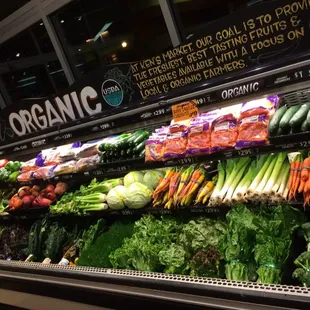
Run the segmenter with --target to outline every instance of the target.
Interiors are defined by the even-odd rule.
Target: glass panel
[[[204,28],[210,22],[220,18],[236,11],[242,8],[249,6],[256,5],[263,2],[271,1],[273,0],[207,0],[174,0],[176,10],[180,16],[182,24],[184,28],[185,32],[188,37],[193,34],[201,28]]]
[[[143,1],[137,0],[115,0],[111,1],[91,0],[77,0],[72,2],[53,15],[54,24],[59,33],[59,37],[73,61],[78,73],[83,74],[93,70],[103,65],[115,63],[136,61],[145,58],[153,56],[171,47],[171,43],[158,0],[147,0]]]
[[[42,21],[40,21],[11,39],[4,43],[0,47],[0,90],[9,103],[16,103],[20,101],[31,100],[48,96],[56,93],[67,88],[68,84],[51,42]]]

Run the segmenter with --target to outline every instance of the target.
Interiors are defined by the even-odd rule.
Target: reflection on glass
[[[5,95],[7,103],[17,103],[21,101],[30,101],[36,98],[44,98],[66,89],[68,84],[51,42],[42,21],[40,21],[11,39],[4,43],[0,47],[0,91]]]
[[[174,0],[175,7],[179,15],[187,37],[188,38],[201,29],[206,27],[208,23],[230,14],[238,10],[249,6],[256,5],[263,2],[271,1],[273,0],[207,0]]]
[[[72,2],[53,15],[53,21],[62,42],[69,55],[73,60],[73,65],[79,74],[84,74],[97,68],[109,64],[135,61],[153,56],[172,46],[159,4],[158,0],[133,0],[129,1],[125,0],[104,1],[96,0],[77,0]]]

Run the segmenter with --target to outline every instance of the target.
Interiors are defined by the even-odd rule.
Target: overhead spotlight
[[[123,41],[121,44],[123,48],[126,48],[128,44],[127,43],[126,41]]]
[[[61,20],[60,23],[64,23],[64,20]]]
[[[44,25],[42,21],[40,24],[40,26],[43,26]]]
[[[17,58],[20,57],[20,53],[17,53],[16,56]]]

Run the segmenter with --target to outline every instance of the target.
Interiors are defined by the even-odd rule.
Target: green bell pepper
[[[10,173],[6,168],[1,168],[0,171],[0,181],[4,181],[8,180]]]
[[[19,175],[20,174],[19,171],[14,171],[16,172],[11,173],[8,178],[8,181],[11,182],[16,182],[17,180],[17,178]]]

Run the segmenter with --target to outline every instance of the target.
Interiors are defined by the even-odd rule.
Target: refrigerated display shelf
[[[248,302],[259,304],[279,307],[281,309],[291,308],[298,309],[308,309],[310,297],[310,288],[296,286],[282,285],[274,285],[262,284],[254,282],[243,282],[214,278],[197,277],[148,272],[88,267],[73,267],[51,264],[47,265],[39,263],[29,263],[14,261],[8,261],[0,260],[0,279],[2,279],[3,286],[8,285],[12,279],[24,282],[30,284],[35,282],[38,286],[43,284],[48,285],[50,281],[65,288],[66,283],[70,283],[74,286],[78,285],[79,281],[83,281],[87,288],[87,294],[93,293],[94,288],[92,284],[96,283],[96,287],[99,291],[104,284],[121,285],[127,285],[127,294],[133,293],[130,289],[150,289],[158,295],[162,292],[177,292],[183,294],[190,294],[199,298],[199,296],[204,296],[229,300],[233,301]],[[224,308],[227,309],[238,309],[236,308]],[[36,273],[35,277],[31,276]]]
[[[77,173],[59,175],[46,180],[38,180],[34,179],[28,182],[4,183],[4,186],[17,186],[37,184],[61,182],[67,182],[73,180],[84,180],[96,178],[112,178],[118,176],[124,175],[131,171],[156,169],[169,167],[180,166],[202,163],[207,163],[211,161],[251,156],[255,156],[268,153],[285,152],[291,152],[310,148],[310,133],[301,133],[288,136],[275,137],[273,138],[274,144],[236,150],[234,149],[192,157],[187,157],[157,162],[145,162],[144,159],[139,159],[125,160],[109,163],[101,164],[96,168],[90,171]],[[0,187],[3,186],[1,182]]]

